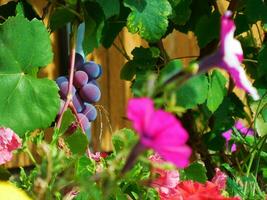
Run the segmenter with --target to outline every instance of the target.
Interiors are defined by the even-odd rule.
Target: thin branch
[[[113,45],[118,51],[119,52],[129,61],[131,60],[129,56],[122,51],[113,41]]]

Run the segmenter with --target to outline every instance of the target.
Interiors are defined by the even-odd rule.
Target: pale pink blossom
[[[176,192],[175,189],[175,188],[178,184],[180,179],[179,176],[179,172],[176,170],[166,170],[157,166],[158,165],[160,165],[164,164],[164,160],[157,154],[156,154],[149,157],[153,165],[156,165],[155,167],[153,166],[151,172],[158,178],[156,178],[151,182],[151,186],[157,189],[158,192],[161,197],[167,197],[172,195],[172,194]]]
[[[234,38],[234,33],[236,28],[234,22],[231,18],[232,14],[231,11],[227,11],[221,18],[221,29],[220,38],[221,44],[216,52],[200,61],[199,65],[200,71],[205,71],[213,67],[220,67],[228,71],[232,78],[238,88],[242,89],[251,95],[254,100],[258,100],[260,98],[256,89],[252,85],[248,79],[244,70],[241,64],[243,60],[243,51],[240,42]]]
[[[12,158],[12,151],[13,151],[21,147],[21,139],[9,128],[5,128],[1,127],[0,130],[0,165],[1,165],[11,160]]]
[[[220,190],[224,190],[226,188],[227,176],[227,175],[218,168],[215,168],[215,172],[216,172],[214,177],[213,177],[211,182],[213,182],[219,189]]]
[[[140,142],[144,147],[153,149],[165,160],[174,163],[178,167],[183,168],[188,166],[191,153],[191,149],[186,143],[189,137],[187,131],[183,127],[179,120],[174,116],[172,114],[160,109],[155,111],[154,107],[153,102],[150,98],[135,98],[129,100],[127,114],[128,118],[133,122],[133,126],[137,132],[140,136]]]

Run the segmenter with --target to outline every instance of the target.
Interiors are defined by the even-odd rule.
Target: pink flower
[[[226,188],[227,176],[227,175],[218,168],[215,168],[215,172],[216,172],[215,176],[213,177],[211,182],[213,182],[219,189],[220,190],[224,190]]]
[[[220,39],[221,43],[219,49],[213,54],[207,57],[200,61],[199,65],[200,71],[205,71],[212,67],[220,67],[228,71],[234,81],[236,86],[244,90],[251,95],[254,100],[258,100],[260,98],[256,90],[248,79],[244,70],[241,64],[243,60],[243,53],[241,45],[239,41],[234,38],[234,32],[236,28],[234,23],[231,18],[232,14],[231,11],[227,11],[221,18],[221,28]]]
[[[0,165],[1,165],[11,160],[12,158],[12,151],[17,149],[21,147],[21,139],[9,128],[2,128],[4,127],[0,128]]]
[[[173,162],[176,166],[182,168],[186,167],[189,163],[189,159],[191,154],[191,149],[186,143],[189,137],[187,131],[183,127],[179,120],[176,119],[176,117],[169,113],[162,110],[155,110],[153,105],[153,101],[148,98],[135,98],[129,100],[127,114],[128,118],[133,122],[133,126],[140,136],[140,142],[143,146],[154,149],[161,157],[167,161]]]
[[[152,170],[152,174],[158,175],[157,176],[157,178],[156,178],[152,181],[151,186],[157,189],[161,198],[166,198],[176,193],[175,188],[178,184],[180,179],[179,176],[179,172],[176,170],[167,170],[157,167],[153,167]],[[160,165],[164,163],[164,162],[161,157],[157,154],[153,155],[148,158],[152,161],[152,164]]]
[[[239,119],[235,124],[234,126],[239,132],[245,136],[252,136],[254,135],[254,131],[251,129],[246,128]],[[230,129],[227,131],[222,133],[222,136],[225,138],[226,142],[226,147],[228,150],[229,144],[229,142],[231,139],[233,131],[234,130]],[[235,152],[236,150],[236,144],[234,143],[231,147],[231,152]]]

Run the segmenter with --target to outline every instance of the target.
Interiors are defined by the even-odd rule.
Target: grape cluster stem
[[[63,108],[59,114],[59,116],[57,120],[56,127],[57,128],[59,129],[62,123],[62,120],[64,113],[67,109],[69,107],[75,116],[77,121],[83,132],[85,135],[85,132],[77,115],[77,112],[72,103],[72,91],[74,72],[75,59],[76,49],[76,41],[77,35],[78,23],[73,23],[71,32],[70,37],[70,59],[69,76],[69,80],[68,89],[67,98],[64,104]]]

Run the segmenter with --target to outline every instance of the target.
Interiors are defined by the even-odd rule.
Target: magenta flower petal
[[[147,98],[137,98],[135,99],[130,99],[128,102],[127,115],[128,119],[129,119],[133,122],[133,126],[135,130],[137,130],[138,133],[142,132],[150,119],[154,111],[153,101],[151,99]]]
[[[11,160],[12,158],[12,151],[16,150],[16,149],[21,147],[21,140],[11,129],[7,128],[0,128],[0,165],[5,163]]]
[[[234,32],[236,28],[231,16],[232,15],[231,11],[227,11],[221,18],[221,28],[220,39],[221,43],[219,49],[215,53],[210,56],[203,59],[200,63],[200,71],[203,71],[215,66],[220,67],[228,71],[232,78],[238,88],[242,89],[251,95],[254,100],[258,100],[260,98],[256,90],[248,79],[244,70],[241,64],[243,60],[243,51],[240,42],[234,38]]]
[[[185,144],[188,139],[188,135],[187,131],[183,128],[181,124],[173,115],[162,110],[154,110],[153,101],[147,98],[141,98],[139,99],[132,99],[129,101],[128,108],[127,116],[133,123],[134,127],[140,136],[141,144],[148,148],[154,149],[160,156],[167,161],[173,162],[177,167],[183,168],[189,164],[189,160],[191,153],[191,149]]]

